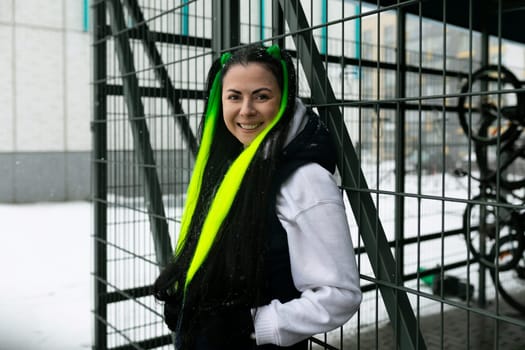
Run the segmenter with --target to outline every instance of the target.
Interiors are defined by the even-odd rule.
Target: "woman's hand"
[[[181,306],[180,303],[172,301],[166,301],[164,305],[164,321],[165,323],[171,331],[176,331],[178,320],[179,315],[181,310]]]

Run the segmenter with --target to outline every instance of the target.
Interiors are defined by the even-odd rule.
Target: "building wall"
[[[85,29],[84,17],[85,5],[84,0],[0,0],[0,68],[2,72],[0,82],[0,168],[3,178],[0,182],[0,202],[20,202],[58,200],[72,200],[88,198],[90,191],[90,157],[91,137],[89,129],[91,111],[90,102],[90,34]]]

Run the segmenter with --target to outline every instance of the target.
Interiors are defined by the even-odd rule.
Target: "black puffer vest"
[[[292,276],[287,234],[276,214],[276,200],[277,194],[284,182],[300,167],[309,163],[317,163],[332,173],[335,171],[336,153],[327,128],[321,122],[318,116],[310,111],[306,111],[308,120],[304,128],[283,151],[282,157],[274,178],[272,201],[269,205],[268,219],[270,224],[268,248],[265,259],[268,285],[264,302],[268,304],[272,300],[277,299],[283,303],[291,300],[300,296],[300,292],[295,287]],[[291,347],[281,347],[274,345],[268,345],[258,346],[257,349],[269,350],[274,349],[284,349],[303,350],[307,349],[307,342],[303,341]]]
[[[268,228],[267,244],[264,257],[266,286],[262,292],[260,304],[243,309],[238,312],[214,306],[209,310],[215,310],[208,315],[198,320],[198,327],[194,328],[195,336],[195,345],[190,347],[191,349],[206,350],[250,350],[254,349],[269,350],[285,349],[294,350],[306,350],[308,345],[306,340],[289,347],[282,347],[270,344],[256,346],[255,341],[247,339],[246,331],[253,330],[253,325],[251,321],[250,308],[265,305],[276,299],[284,303],[300,296],[300,292],[296,288],[292,277],[287,233],[281,224],[276,212],[276,197],[283,184],[299,167],[309,163],[317,163],[332,173],[335,171],[335,151],[328,131],[317,115],[310,111],[306,111],[306,115],[298,116],[307,119],[304,127],[284,149],[278,162],[269,197],[267,216]],[[227,326],[231,321],[242,335],[237,339],[230,339],[226,345],[218,345],[210,341],[219,329],[219,338],[225,328],[232,328]],[[182,350],[183,346],[177,348]]]

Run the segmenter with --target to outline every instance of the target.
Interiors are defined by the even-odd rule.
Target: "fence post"
[[[272,37],[276,37],[284,33],[285,31],[283,11],[279,5],[279,0],[272,0]],[[285,42],[284,37],[280,37],[272,42],[274,44],[278,44],[281,48],[285,48]]]
[[[397,28],[396,83],[396,98],[401,101],[396,103],[395,131],[395,193],[405,193],[405,169],[406,111],[405,103],[403,100],[405,96],[406,86],[406,36],[405,32],[406,18],[406,12],[402,7],[397,10]],[[403,245],[405,226],[405,197],[401,195],[396,195],[395,200],[395,256],[397,273],[396,271],[396,286],[402,286],[404,282],[404,243]],[[395,327],[397,340],[401,336],[399,327]],[[399,319],[400,315],[397,313],[395,322],[398,324],[401,320]],[[416,349],[419,344],[416,343]]]
[[[107,314],[107,305],[104,300],[108,288],[104,282],[107,276],[106,264],[107,260],[106,238],[107,234],[107,149],[106,96],[106,58],[107,46],[105,38],[106,32],[106,11],[105,2],[101,1],[92,6],[94,39],[93,50],[94,74],[93,94],[94,98],[93,119],[91,126],[93,145],[92,157],[93,175],[93,191],[94,237],[94,320],[93,349],[102,350],[107,348],[107,333],[105,321]]]
[[[240,43],[240,0],[214,0],[212,3],[212,29],[212,50],[215,58],[220,57],[222,51],[238,46]]]

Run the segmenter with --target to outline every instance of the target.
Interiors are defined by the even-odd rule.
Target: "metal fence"
[[[278,44],[289,49],[295,59],[300,97],[320,114],[331,130],[338,147],[338,175],[346,200],[364,296],[360,311],[348,324],[330,333],[311,338],[311,348],[344,349],[507,349],[524,347],[525,319],[524,193],[522,177],[525,173],[522,129],[525,122],[525,92],[522,82],[525,77],[525,40],[520,26],[525,7],[521,1],[459,1],[229,0],[101,0],[92,2],[93,26],[93,98],[94,308],[94,349],[173,349],[172,336],[162,322],[161,307],[150,294],[151,284],[171,254],[197,145],[195,136],[203,105],[205,76],[213,58],[230,49],[249,43]]]

